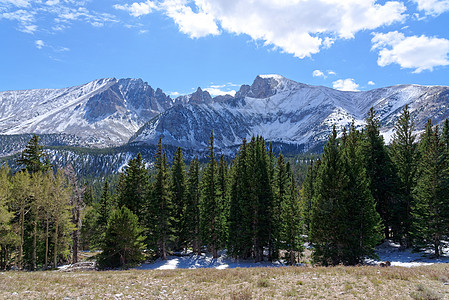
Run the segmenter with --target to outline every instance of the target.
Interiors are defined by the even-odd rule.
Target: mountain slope
[[[111,78],[96,80],[80,86],[53,90],[47,89],[0,92],[0,134],[4,135],[34,133],[45,134],[57,134],[62,133],[75,136],[74,144],[92,147],[105,147],[125,144],[132,135],[146,122],[172,106],[174,102],[159,89],[155,90],[140,79],[120,79]]]
[[[408,104],[417,125],[417,129],[421,129],[428,118],[432,118],[437,124],[449,115],[449,87],[436,86],[402,85],[362,92],[350,92],[340,91],[320,86],[311,86],[295,82],[278,75],[261,75],[256,78],[251,86],[243,85],[234,98],[230,96],[221,101],[193,102],[174,106],[146,124],[129,140],[133,144],[155,144],[161,136],[165,144],[199,149],[206,147],[210,134],[213,129],[217,146],[223,150],[240,144],[243,138],[249,139],[253,135],[263,135],[267,140],[288,144],[302,145],[305,150],[310,149],[326,140],[333,124],[340,130],[354,121],[356,125],[361,126],[370,107],[374,107],[379,114],[380,121],[383,126],[382,131],[387,141],[391,140],[392,128],[404,105]]]

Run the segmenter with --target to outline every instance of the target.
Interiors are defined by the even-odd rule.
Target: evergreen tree
[[[162,257],[163,261],[167,259],[168,243],[172,238],[173,234],[173,208],[168,169],[166,156],[163,150],[161,138],[158,144],[156,155],[155,169],[156,169],[155,181],[153,182],[152,193],[149,210],[148,221],[147,225],[150,231],[150,235],[152,239],[151,243],[155,249],[158,257]]]
[[[197,254],[201,254],[200,220],[200,212],[199,208],[200,198],[200,191],[199,166],[198,157],[195,157],[191,162],[189,168],[187,181],[186,200],[186,208],[184,220],[184,227],[186,231],[186,235],[187,243],[192,246],[193,252]]]
[[[20,155],[19,159],[17,159],[17,164],[25,166],[26,170],[30,173],[34,173],[40,171],[46,171],[50,168],[50,164],[48,163],[48,159],[46,159],[46,156],[42,150],[42,146],[39,145],[39,137],[35,134],[30,140],[27,145],[24,151]]]
[[[186,207],[185,167],[183,155],[182,151],[179,146],[176,151],[174,156],[173,163],[171,171],[171,189],[173,208],[173,226],[175,238],[175,250],[179,250],[185,245],[186,241],[186,236],[184,222],[184,218]]]
[[[110,194],[108,181],[106,180],[104,184],[102,194],[98,204],[96,226],[97,235],[96,233],[97,240],[96,243],[97,246],[101,246],[105,240],[105,234],[109,218],[114,210],[115,209],[113,199],[111,194]]]
[[[343,187],[343,200],[341,204],[342,213],[340,222],[345,223],[345,230],[343,233],[345,248],[341,250],[341,261],[345,264],[355,265],[362,262],[365,256],[374,257],[374,248],[382,238],[382,228],[380,216],[376,210],[375,201],[370,191],[368,179],[366,175],[366,171],[363,166],[360,143],[362,136],[355,128],[354,124],[352,124],[349,134],[343,138],[342,159],[345,176],[348,180],[344,183],[348,184]]]
[[[227,222],[229,215],[229,208],[228,175],[228,167],[223,155],[221,155],[218,165],[217,176],[217,199],[218,205],[223,209],[220,215],[221,219],[218,223],[222,226],[219,230],[220,234],[219,240],[222,242],[220,246],[224,246],[227,239],[227,235],[228,231],[227,226]]]
[[[395,197],[394,193],[397,182],[392,162],[385,146],[383,138],[380,134],[379,127],[380,129],[379,121],[373,108],[371,108],[366,121],[364,136],[363,150],[364,164],[370,185],[370,189],[376,203],[376,207],[383,221],[385,238],[390,238],[390,230],[393,222],[392,212],[391,208]]]
[[[418,178],[415,190],[416,200],[412,210],[413,222],[413,241],[416,248],[421,249],[432,248],[436,257],[440,257],[441,249],[444,244],[443,240],[448,235],[449,211],[449,176],[448,161],[446,156],[445,147],[441,139],[437,125],[433,131],[431,122],[429,119],[419,145],[419,150],[421,159],[418,168]]]
[[[360,262],[364,256],[373,254],[374,247],[380,238],[380,218],[375,209],[375,204],[368,187],[368,180],[365,173],[357,144],[359,135],[353,126],[349,135],[343,134],[342,143],[337,140],[337,134],[334,126],[332,134],[324,149],[323,157],[318,169],[314,196],[312,200],[312,210],[310,234],[310,238],[314,246],[313,260],[324,265],[335,265],[340,263],[352,265]]]
[[[217,193],[218,193],[217,180],[217,165],[214,152],[214,142],[213,131],[211,134],[209,145],[209,156],[208,154],[209,161],[204,172],[201,184],[200,213],[201,234],[202,240],[208,247],[214,258],[218,258],[218,249],[222,246],[224,241],[219,239],[224,235],[221,231],[225,226],[221,223],[223,219],[222,215],[223,213],[223,209],[220,205]]]
[[[297,261],[297,257],[303,250],[301,235],[302,233],[302,224],[299,200],[299,195],[294,178],[293,178],[292,174],[289,174],[289,181],[287,195],[281,205],[281,220],[282,220],[280,233],[281,249],[286,250],[286,257],[290,265],[294,265]]]
[[[305,231],[308,234],[310,230],[311,215],[312,209],[312,199],[314,195],[314,186],[316,179],[317,168],[317,164],[314,164],[313,159],[311,159],[310,162],[303,185],[302,189],[301,206],[301,210],[303,215]]]
[[[283,205],[287,205],[287,197],[289,190],[290,178],[287,170],[287,166],[284,159],[284,157],[281,153],[278,158],[274,177],[274,181],[273,185],[274,193],[272,209],[272,216],[273,232],[272,236],[273,240],[273,252],[272,254],[273,258],[278,258],[278,252],[281,246],[282,242],[282,226],[283,228],[282,207]]]
[[[400,241],[402,245],[408,248],[411,244],[410,236],[412,219],[411,214],[411,209],[413,202],[413,190],[416,184],[416,173],[418,161],[417,143],[415,142],[414,127],[414,123],[411,117],[406,104],[402,113],[395,126],[396,131],[393,138],[392,147],[392,160],[395,166],[400,186],[400,192],[396,194],[398,201],[394,204],[393,219],[393,230],[396,239]]]
[[[143,243],[142,230],[139,225],[138,217],[123,205],[121,208],[116,210],[112,213],[107,226],[104,245],[102,248],[103,252],[99,256],[98,262],[101,269],[118,267],[123,268],[135,265],[143,260],[142,250],[146,247]]]
[[[140,153],[138,153],[136,157],[131,159],[121,176],[118,188],[118,206],[125,206],[138,216],[138,217],[141,222],[144,215],[144,207],[150,191],[149,175]]]
[[[228,224],[228,251],[233,257],[246,259],[251,255],[252,241],[250,203],[249,199],[251,178],[249,178],[248,165],[248,153],[246,139],[243,139],[242,144],[239,149],[239,152],[234,161],[231,173],[230,202],[230,210]]]

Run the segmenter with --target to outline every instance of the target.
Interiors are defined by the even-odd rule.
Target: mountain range
[[[314,86],[296,82],[279,75],[258,75],[251,85],[242,85],[235,95],[211,97],[209,93],[199,88],[194,93],[172,99],[159,88],[155,89],[140,79],[99,79],[80,86],[60,89],[43,89],[0,92],[0,156],[11,155],[23,149],[27,135],[35,133],[43,136],[43,144],[58,146],[62,145],[89,148],[105,148],[130,146],[139,147],[154,146],[162,137],[163,144],[172,147],[180,146],[191,153],[203,151],[207,145],[212,129],[214,133],[216,146],[222,153],[233,153],[244,139],[258,134],[282,148],[291,148],[298,152],[320,151],[334,123],[339,130],[353,122],[358,126],[363,126],[366,115],[372,106],[376,110],[382,127],[381,131],[387,142],[391,141],[395,122],[406,103],[415,122],[417,131],[421,130],[429,117],[436,125],[449,116],[449,86],[400,85],[358,92],[341,91],[321,86]]]

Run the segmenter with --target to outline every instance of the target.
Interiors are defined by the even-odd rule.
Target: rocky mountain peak
[[[201,104],[202,103],[210,103],[212,102],[212,98],[208,91],[203,91],[199,86],[196,91],[196,92],[190,95],[189,103]]]

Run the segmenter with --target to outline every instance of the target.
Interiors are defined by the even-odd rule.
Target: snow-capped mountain
[[[159,89],[155,90],[140,79],[120,79],[111,78],[96,80],[80,86],[60,89],[46,89],[0,92],[0,134],[6,135],[32,133],[43,134],[67,134],[76,137],[74,144],[93,147],[105,147],[125,144],[129,139],[141,126],[173,105],[173,100],[167,96]]]
[[[311,149],[326,140],[333,124],[340,130],[354,121],[356,125],[362,126],[367,113],[372,106],[377,110],[382,127],[382,132],[387,142],[391,139],[394,125],[404,105],[408,104],[416,123],[417,130],[421,129],[429,117],[437,124],[449,116],[449,87],[435,86],[402,85],[361,92],[340,91],[321,86],[312,86],[296,82],[278,75],[258,75],[251,86],[243,85],[234,97],[230,96],[211,99],[210,101],[190,102],[174,106],[146,124],[129,141],[136,144],[156,144],[161,136],[165,144],[187,148],[205,149],[212,129],[214,133],[216,146],[221,149],[232,148],[240,144],[243,138],[249,139],[253,135],[262,135],[267,140],[286,144],[301,145],[304,150]],[[195,92],[197,99],[201,90]]]
[[[417,130],[422,129],[427,119],[431,118],[436,125],[449,116],[449,87],[437,86],[402,85],[361,92],[344,92],[325,87],[302,84],[278,75],[258,75],[251,85],[243,85],[234,96],[229,95],[212,98],[208,92],[198,88],[194,93],[173,99],[164,94],[159,88],[155,90],[140,79],[101,79],[76,87],[52,90],[48,89],[0,92],[0,146],[7,144],[5,155],[19,151],[29,133],[44,134],[48,145],[74,145],[101,148],[128,144],[134,146],[155,145],[162,136],[164,145],[172,147],[180,146],[186,150],[201,151],[206,148],[212,129],[214,133],[216,146],[224,151],[232,152],[245,138],[249,139],[254,135],[262,135],[268,141],[302,150],[316,149],[326,141],[333,124],[340,130],[351,123],[362,126],[368,110],[373,106],[378,113],[386,141],[391,140],[394,124],[405,104],[409,105]]]

